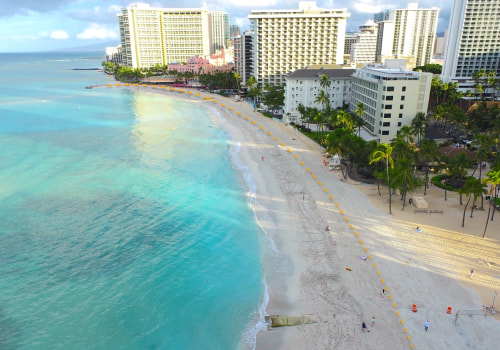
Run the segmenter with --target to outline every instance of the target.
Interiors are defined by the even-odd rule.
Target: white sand
[[[463,207],[458,204],[457,193],[448,193],[448,201],[444,201],[444,192],[432,187],[426,197],[430,209],[443,209],[445,214],[414,213],[414,207],[408,207],[402,212],[399,196],[393,197],[393,216],[388,215],[387,190],[382,187],[382,196],[378,197],[377,186],[341,181],[339,171],[331,172],[324,167],[321,148],[304,136],[285,124],[268,119],[253,111],[249,104],[193,90],[191,94],[159,88],[143,88],[185,97],[222,110],[233,134],[241,143],[240,158],[253,171],[259,205],[256,209],[261,225],[272,237],[278,249],[292,259],[295,269],[290,277],[269,283],[270,300],[267,309],[268,314],[293,315],[311,314],[321,319],[320,323],[261,331],[257,337],[257,349],[412,349],[498,349],[500,345],[500,323],[492,317],[477,315],[455,317],[458,310],[471,310],[478,314],[483,305],[492,305],[494,291],[500,291],[500,212],[496,212],[494,221],[489,223],[486,239],[481,238],[487,211],[475,211],[473,220],[468,210],[465,229],[460,228]],[[365,321],[370,332],[363,333],[360,325]],[[423,330],[426,319],[430,322],[429,332]],[[472,280],[468,278],[470,269],[476,270]],[[423,228],[423,233],[416,232],[416,226]],[[371,326],[371,317],[375,316],[375,326]],[[412,312],[412,304],[417,305],[417,312]],[[452,314],[447,314],[447,307],[452,307]],[[366,261],[359,259],[363,255],[369,257]],[[214,98],[217,103],[202,98]],[[324,230],[327,223],[332,231]],[[388,291],[381,297],[384,286]],[[415,195],[423,196],[422,191]]]

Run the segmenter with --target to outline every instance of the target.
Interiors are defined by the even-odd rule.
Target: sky
[[[77,48],[96,48],[104,50],[105,46],[116,46],[120,43],[117,15],[121,9],[138,1],[124,0],[2,0],[0,6],[0,52],[25,52],[50,51]],[[183,0],[182,8],[205,8],[209,10],[225,11],[229,14],[231,24],[239,25],[243,31],[249,28],[248,14],[253,10],[274,9],[298,9],[298,0]],[[371,19],[374,13],[399,8],[406,8],[409,0],[316,0],[318,7],[328,9],[346,8],[350,14],[347,23],[347,31],[358,31],[358,26]],[[448,26],[452,0],[419,0],[419,8],[437,7],[441,9],[438,24],[438,32],[443,32]],[[178,8],[180,2],[171,0],[144,0],[140,2],[149,4],[153,7]]]

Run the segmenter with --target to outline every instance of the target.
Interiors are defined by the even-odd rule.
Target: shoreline
[[[288,277],[268,283],[269,300],[266,313],[296,316],[303,314],[315,314],[321,322],[312,324],[257,332],[256,349],[329,349],[334,348],[379,349],[391,344],[396,348],[474,348],[481,349],[494,348],[500,339],[500,324],[491,317],[467,317],[455,319],[455,311],[479,308],[487,304],[489,292],[500,290],[499,220],[490,222],[486,239],[482,240],[477,232],[479,226],[484,227],[483,212],[474,212],[474,220],[466,220],[465,230],[460,229],[462,210],[450,193],[444,214],[415,214],[407,209],[403,212],[394,204],[392,217],[387,214],[387,198],[379,197],[375,185],[368,186],[341,180],[337,173],[329,171],[323,166],[321,148],[296,130],[255,113],[250,105],[220,96],[186,89],[164,89],[149,87],[148,92],[198,95],[197,99],[223,108],[225,121],[240,131],[242,160],[252,172],[257,187],[256,197],[260,205],[256,211],[265,213],[271,218],[260,223],[265,230],[269,227],[278,250],[293,261],[294,270]],[[442,208],[444,204],[436,188],[426,196],[430,208]],[[467,273],[473,266],[476,273],[473,279],[468,280]],[[428,319],[431,325],[429,332],[423,332],[423,324]],[[360,327],[363,320],[368,326],[369,333],[364,333]],[[425,229],[422,233],[414,233],[416,225]],[[377,319],[374,326],[369,322],[373,316]],[[452,315],[446,313],[448,306],[453,309]],[[323,230],[328,223],[332,231]],[[414,303],[419,312],[411,311]],[[363,261],[359,256],[369,256]],[[382,296],[382,288],[388,291]],[[196,97],[187,95],[188,100]],[[396,197],[393,204],[399,203]]]

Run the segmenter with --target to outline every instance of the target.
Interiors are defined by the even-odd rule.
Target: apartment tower
[[[434,51],[435,37],[439,12],[439,8],[434,7],[429,9],[418,9],[418,3],[409,3],[406,9],[396,9],[391,11],[390,15],[390,19],[394,24],[394,28],[392,44],[392,56],[395,58],[402,58],[413,57],[415,67],[430,63]],[[390,29],[387,33],[391,33]]]
[[[441,76],[443,82],[458,81],[460,86],[466,87],[462,84],[471,79],[473,73],[481,69],[488,71],[496,71],[498,76],[500,72],[500,1],[472,0],[456,0],[453,2],[444,54],[444,64]]]
[[[214,53],[218,50],[228,47],[228,41],[230,38],[230,23],[229,16],[226,12],[222,11],[213,11],[209,13],[211,29],[211,38],[212,42],[211,46],[211,53]]]
[[[346,21],[349,15],[346,9],[322,9],[317,7],[315,1],[300,1],[298,10],[265,10],[251,11],[248,17],[251,22],[251,26],[254,36],[253,58],[254,62],[254,76],[261,87],[266,84],[275,85],[284,85],[286,74],[313,64],[342,64],[343,62]]]
[[[247,30],[246,32],[233,38],[234,44],[234,58],[235,68],[237,72],[240,77],[243,84],[245,84],[253,73],[253,33]]]
[[[370,20],[359,27],[360,33],[356,34],[357,38],[356,42],[352,45],[351,58],[351,62],[358,64],[375,63],[376,57],[377,40],[378,24]]]

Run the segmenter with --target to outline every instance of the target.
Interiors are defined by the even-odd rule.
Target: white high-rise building
[[[377,34],[378,36],[377,40],[376,55],[376,61],[379,63],[383,63],[383,60],[387,58],[393,58],[393,52],[392,47],[393,49],[394,33],[394,21],[386,20],[378,23],[378,30]]]
[[[363,103],[366,108],[364,118],[366,123],[365,128],[381,142],[388,143],[397,136],[397,132],[404,126],[410,126],[414,117],[420,112],[426,113],[427,111],[433,73],[416,72],[399,69],[389,69],[371,65],[355,71],[352,80],[351,103],[350,107],[353,111],[359,102]]]
[[[444,63],[441,79],[445,82],[455,81],[459,82],[459,84],[471,79],[473,73],[481,69],[488,71],[496,71],[498,76],[500,72],[500,1],[472,0],[455,0],[453,3],[445,46]]]
[[[395,9],[390,12],[390,19],[394,24],[394,29],[392,35],[392,56],[395,58],[402,58],[413,57],[415,67],[430,63],[434,49],[435,37],[439,12],[439,8],[433,7],[429,9],[422,9],[418,8],[418,3],[409,3],[406,9]],[[384,28],[388,30],[383,30],[383,36],[391,35],[391,28]],[[390,37],[384,40],[390,41]]]
[[[251,11],[248,17],[254,34],[254,76],[262,87],[266,84],[275,85],[284,85],[286,75],[291,72],[305,67],[312,64],[343,64],[346,19],[350,16],[346,9],[326,9],[318,8],[315,1],[299,1],[299,10],[267,10]]]
[[[356,64],[371,63],[375,63],[376,57],[377,39],[378,25],[374,22],[370,20],[364,24],[359,27],[360,33],[357,34],[357,41],[353,44],[351,54],[351,62]]]
[[[162,65],[178,62],[187,62],[189,58],[196,55],[205,56],[215,52],[214,47],[224,38],[225,24],[225,20],[217,20],[222,17],[217,13],[212,17],[209,11],[202,9],[187,9],[153,8],[146,4],[135,4],[123,9],[118,16],[122,49],[123,65],[134,68],[151,67],[157,64]]]
[[[211,50],[213,54],[218,50],[228,47],[228,41],[230,38],[230,23],[229,16],[226,12],[222,11],[213,11],[209,13],[211,23],[211,34],[212,46]]]

